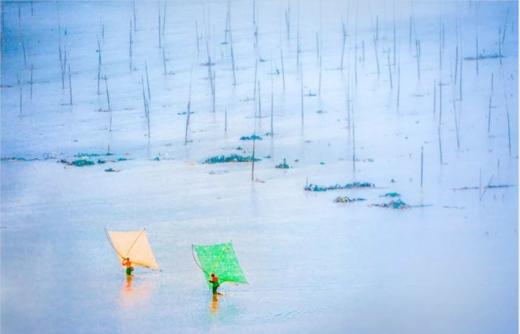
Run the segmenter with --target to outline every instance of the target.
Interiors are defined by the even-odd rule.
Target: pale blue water
[[[18,22],[18,2],[5,2],[2,59],[2,157],[56,157],[45,161],[1,161],[1,330],[6,333],[173,333],[224,332],[341,333],[516,333],[518,329],[518,150],[517,3],[480,3],[478,26],[480,51],[489,55],[497,49],[498,29],[507,26],[502,67],[497,59],[481,61],[477,77],[474,61],[463,61],[463,101],[458,101],[458,87],[453,76],[456,40],[455,27],[458,18],[463,56],[474,55],[476,3],[414,3],[415,30],[422,46],[421,79],[417,79],[414,43],[408,46],[409,3],[396,7],[401,75],[400,108],[396,108],[397,67],[392,66],[393,89],[389,84],[387,51],[393,47],[391,3],[359,4],[357,45],[365,41],[365,60],[358,59],[358,86],[354,84],[355,4],[322,1],[322,97],[305,97],[305,125],[300,124],[300,83],[296,68],[297,2],[291,2],[291,38],[287,42],[284,15],[287,4],[257,0],[260,56],[268,61],[259,63],[263,117],[270,113],[271,53],[274,68],[280,68],[279,47],[284,47],[287,88],[283,92],[281,75],[274,75],[275,135],[257,142],[256,182],[250,182],[251,164],[206,165],[200,162],[215,154],[251,154],[252,142],[240,141],[240,136],[271,131],[269,117],[254,119],[253,90],[254,63],[252,3],[231,2],[238,84],[233,88],[229,46],[223,42],[227,2],[168,3],[165,48],[172,76],[162,76],[162,56],[156,40],[158,3],[138,3],[133,72],[128,69],[128,25],[132,15],[132,2],[34,2],[34,17],[30,13],[30,3],[20,3],[22,23]],[[224,296],[215,303],[191,254],[191,245],[220,242],[232,240],[249,285],[223,285]],[[104,229],[146,229],[162,272],[139,270],[129,285],[105,235]],[[319,3],[301,2],[300,22],[305,91],[317,92],[319,68],[315,50],[315,33],[320,31]],[[105,24],[104,69],[108,74],[113,110],[113,132],[107,133],[109,113],[97,111],[105,107],[105,96],[96,94],[97,57],[96,38]],[[108,147],[119,156],[126,154],[128,161],[79,168],[56,163],[57,158],[72,159],[77,152],[105,152]],[[204,38],[196,55],[195,19],[201,34],[207,29],[216,70],[217,112],[212,114],[207,73]],[[75,103],[68,107],[68,86],[62,91],[58,55],[58,26],[68,34],[60,38],[70,52]],[[328,185],[356,181],[374,182],[377,188],[316,193],[302,191],[307,182]],[[151,139],[147,139],[140,80],[146,59],[151,74]],[[443,76],[442,140],[444,165],[439,164],[437,128],[439,109],[433,114],[433,82]],[[381,194],[397,190],[407,204],[428,206],[403,210],[388,210],[369,206],[387,201]],[[192,62],[193,66],[193,111],[189,144],[184,146],[185,111]],[[353,132],[349,125],[345,97],[350,72],[355,123],[356,169],[352,169]],[[341,17],[348,17],[349,34],[343,74],[338,69],[341,52]],[[443,73],[438,68],[438,25],[440,16],[446,28]],[[34,64],[33,100],[28,96],[30,70],[22,64],[21,25],[29,64]],[[380,24],[379,76],[372,42],[376,15]],[[344,205],[332,202],[337,195],[367,198],[365,202]],[[477,186],[511,184],[506,189],[453,191],[462,186]],[[17,74],[23,76],[23,116],[19,116]],[[453,106],[455,97],[461,146],[457,150]],[[508,154],[507,111],[511,114],[512,156]],[[420,187],[420,146],[424,147],[424,188]],[[489,94],[493,99],[491,131],[487,134]],[[273,167],[285,158],[293,168],[283,171]],[[228,132],[224,133],[224,109],[228,110]],[[121,172],[104,173],[109,166]],[[491,72],[495,91],[490,91]]]

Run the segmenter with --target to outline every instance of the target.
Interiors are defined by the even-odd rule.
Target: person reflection
[[[215,315],[218,311],[219,305],[218,294],[212,294],[212,299],[210,304],[210,308],[211,314]]]
[[[131,275],[126,275],[126,282],[124,290],[129,291],[131,291],[133,279],[133,276]]]

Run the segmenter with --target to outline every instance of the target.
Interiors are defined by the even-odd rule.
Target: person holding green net
[[[220,285],[220,283],[218,277],[213,273],[211,273],[209,282],[212,284],[212,292],[214,295],[219,294],[217,290]]]

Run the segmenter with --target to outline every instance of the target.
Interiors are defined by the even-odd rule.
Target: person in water
[[[132,263],[128,257],[126,258],[124,258],[122,262],[122,265],[126,267],[126,271],[125,269],[126,275],[131,276],[134,269],[132,265]]]
[[[220,284],[219,281],[218,277],[213,273],[211,273],[209,282],[212,284],[212,291],[214,295],[218,294],[218,292],[217,290]]]

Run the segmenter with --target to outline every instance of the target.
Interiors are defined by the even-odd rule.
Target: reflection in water
[[[126,275],[126,282],[125,289],[129,291],[131,290],[133,278],[133,275]]]
[[[211,314],[216,315],[218,311],[219,305],[218,294],[214,294],[213,293],[212,298],[210,305],[210,308]]]
[[[145,305],[149,299],[152,286],[153,287],[149,281],[145,281],[137,280],[137,282],[134,282],[134,275],[125,275],[126,277],[120,293],[120,305],[122,309],[131,308]]]

